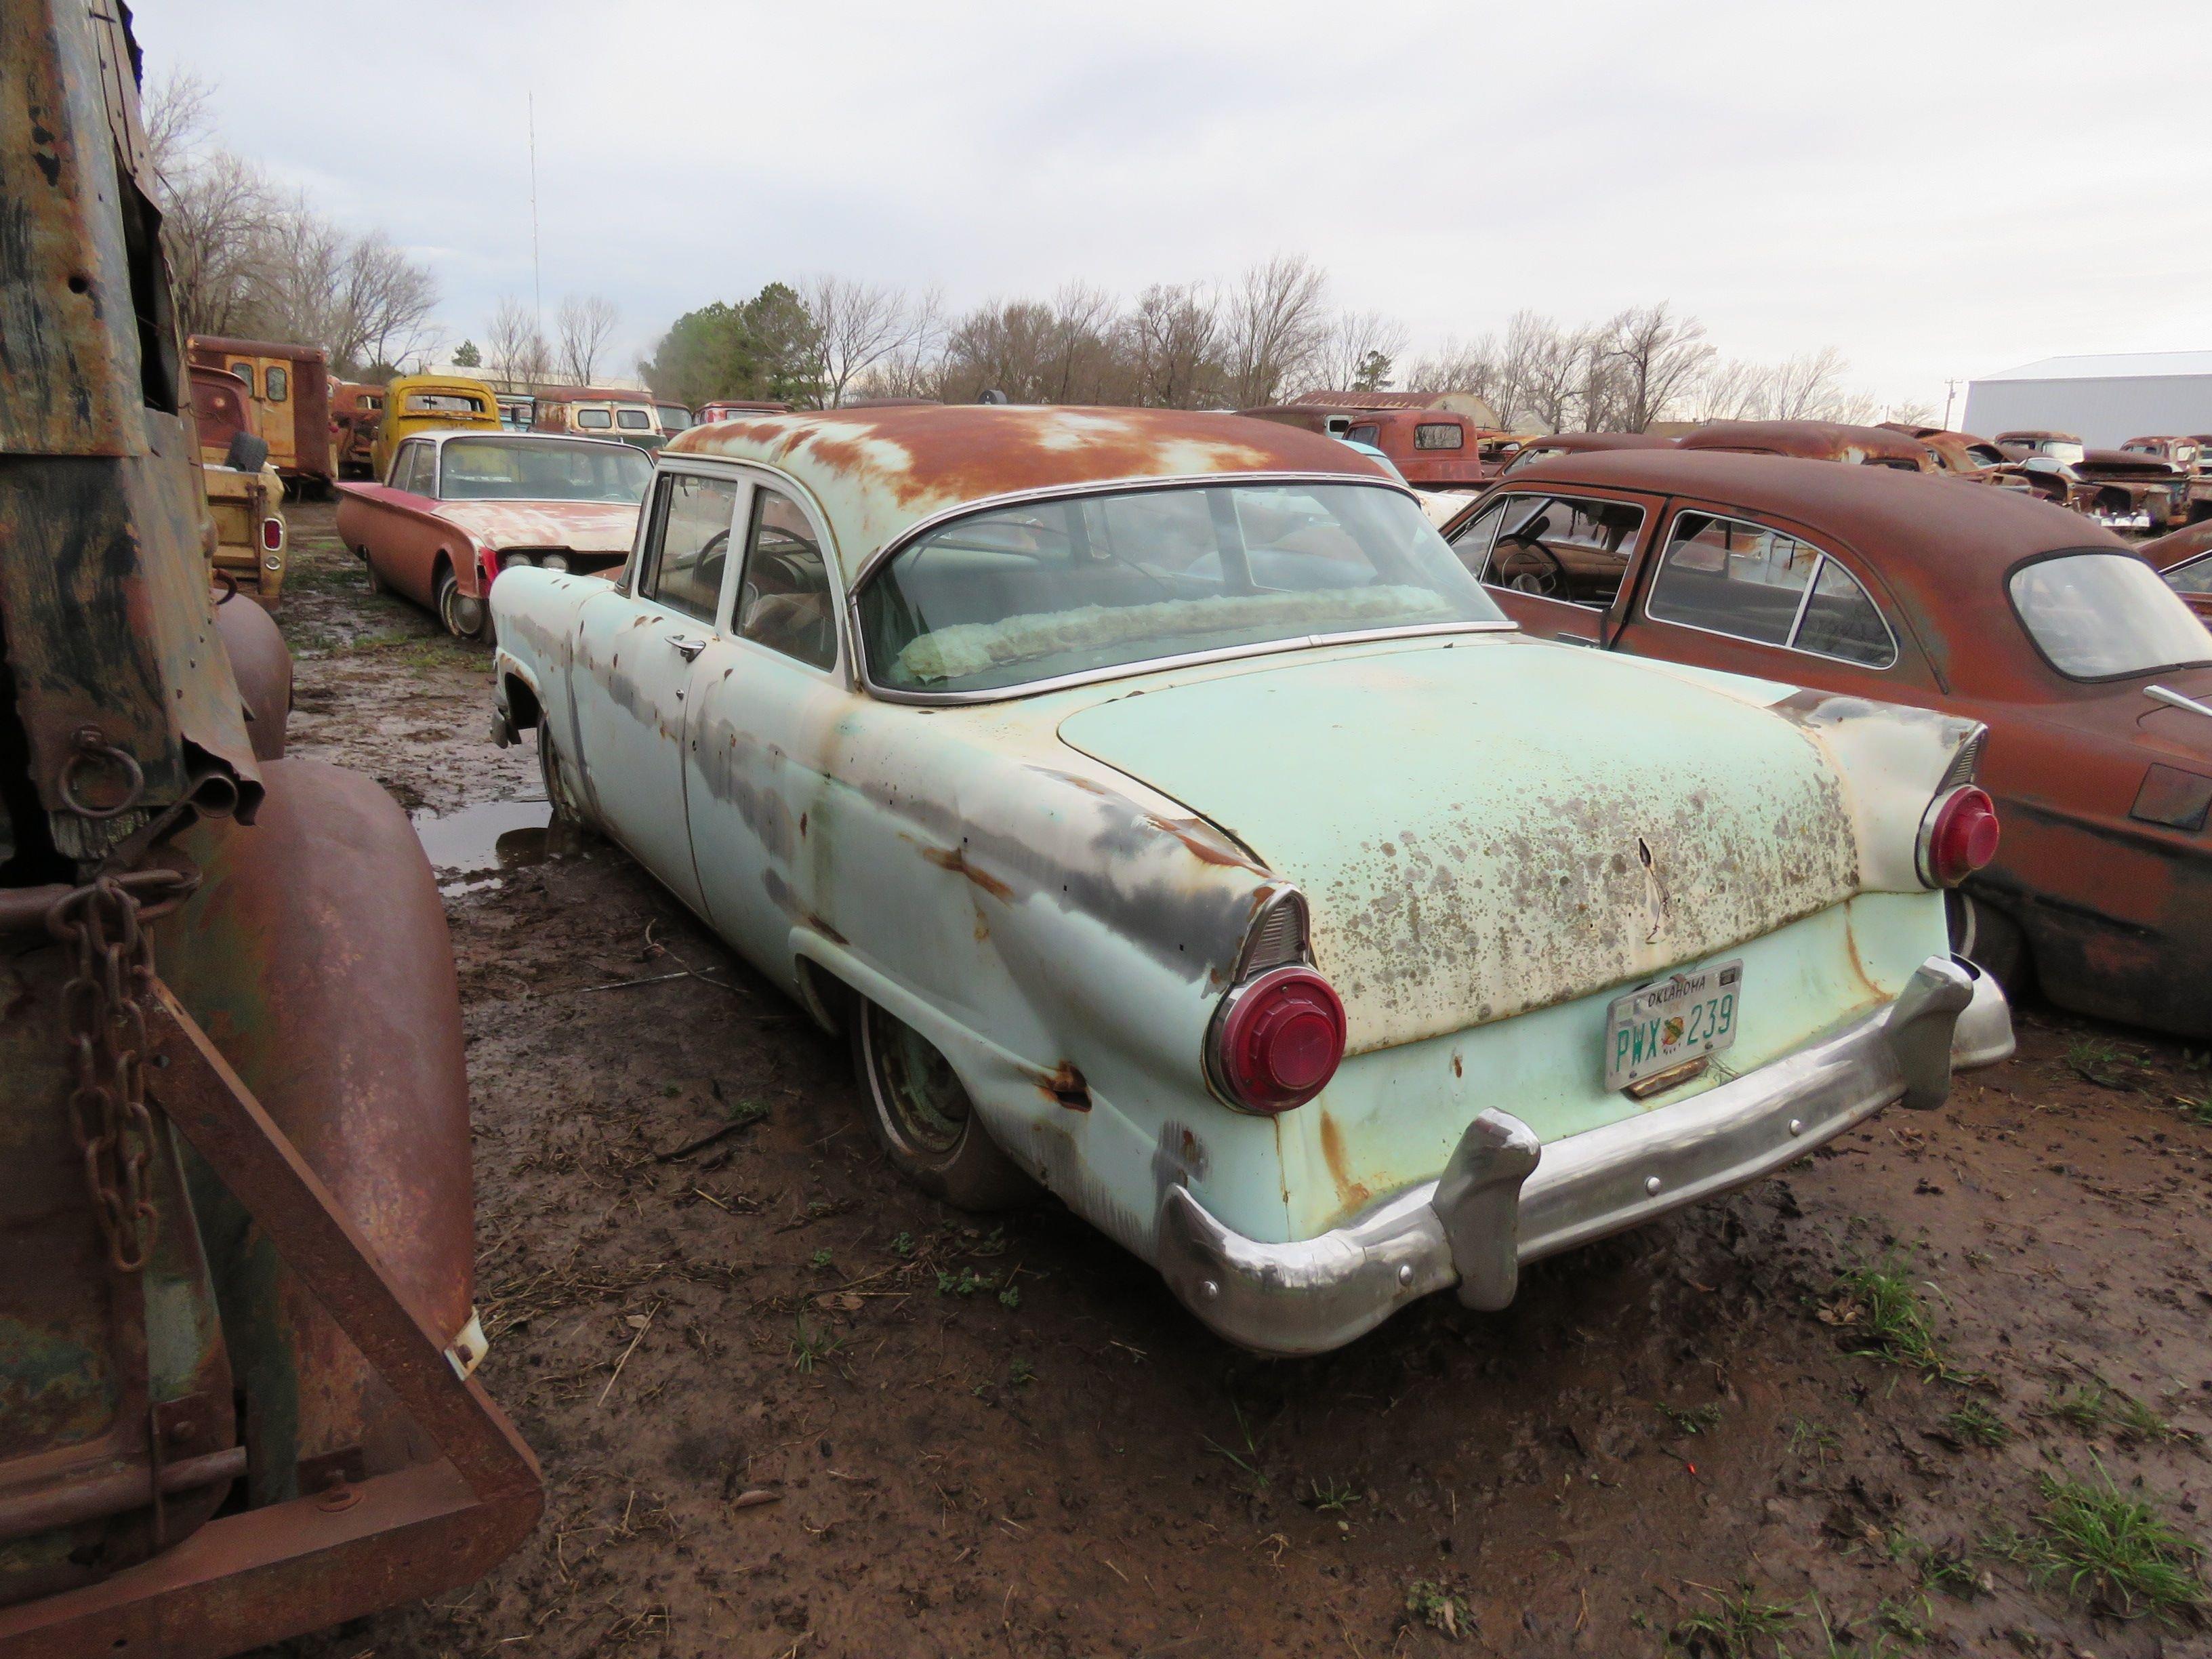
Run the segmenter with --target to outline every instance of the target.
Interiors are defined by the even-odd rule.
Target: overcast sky
[[[683,310],[822,270],[944,291],[952,308],[1083,280],[1123,293],[1156,281],[1224,276],[1275,251],[1304,252],[1330,272],[1338,304],[1398,316],[1422,346],[1495,328],[1524,306],[1573,323],[1663,298],[1703,319],[1723,353],[1766,360],[1835,344],[1858,386],[1942,410],[1945,382],[2061,353],[2212,348],[2212,181],[2202,115],[2212,82],[2212,20],[2201,4],[1829,5],[1771,0],[1692,4],[1117,4],[1108,15],[1047,5],[449,0],[438,3],[138,0],[149,76],[189,69],[212,84],[221,135],[353,229],[381,226],[436,270],[448,343],[477,336],[500,294],[531,295],[532,271],[526,94],[535,94],[539,239],[547,317],[565,293],[604,292],[621,306],[625,365]]]

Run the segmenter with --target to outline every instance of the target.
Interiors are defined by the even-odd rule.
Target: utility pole
[[[1960,382],[1956,378],[1947,380],[1947,397],[1943,425],[1946,430],[1952,429],[1952,412],[1954,402]]]
[[[542,289],[542,264],[540,260],[534,132],[534,88],[526,93],[526,118],[529,145],[530,198],[532,236],[533,279],[533,307],[535,325],[539,337],[543,338]]]

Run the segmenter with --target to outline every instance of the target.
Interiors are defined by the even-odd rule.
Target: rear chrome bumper
[[[1455,1285],[1466,1306],[1496,1310],[1513,1300],[1521,1265],[1638,1225],[1771,1173],[1896,1101],[1919,1110],[1940,1106],[1948,1090],[1956,1036],[1971,1036],[1986,1051],[1999,1024],[2008,1052],[2010,1020],[1993,981],[1940,956],[1920,966],[1894,1003],[1826,1038],[1690,1099],[1541,1146],[1528,1126],[1501,1110],[1486,1110],[1469,1125],[1439,1176],[1388,1198],[1346,1225],[1311,1239],[1274,1244],[1249,1240],[1224,1227],[1182,1186],[1165,1190],[1157,1216],[1158,1264],[1170,1285],[1203,1322],[1227,1339],[1262,1352],[1291,1355],[1324,1352],[1355,1339],[1413,1300]],[[1960,1032],[1978,1005],[1977,1026]]]
[[[1966,1008],[1959,1014],[1952,1043],[1952,1066],[1954,1072],[1974,1069],[2010,1058],[2015,1051],[2016,1043],[2007,1000],[1994,976],[1964,957],[1954,956],[1951,959],[1972,981],[1972,998]]]

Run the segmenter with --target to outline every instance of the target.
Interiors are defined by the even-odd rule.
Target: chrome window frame
[[[732,591],[732,570],[727,560],[712,612],[704,620],[685,609],[670,604],[656,594],[643,593],[641,581],[644,553],[654,537],[658,498],[664,479],[678,475],[715,478],[735,485],[729,538],[736,542],[738,516],[748,509],[750,495],[744,479],[734,476],[734,469],[717,466],[655,466],[653,482],[640,506],[639,524],[630,559],[617,587],[634,604],[650,606],[660,613],[705,629],[714,641],[726,637],[726,618]]]
[[[1708,508],[1678,504],[1667,524],[1668,536],[1652,558],[1652,574],[1644,586],[1641,617],[1646,623],[1694,632],[1742,644],[1790,653],[1879,673],[1893,671],[1903,659],[1896,629],[1866,582],[1846,563],[1808,535]],[[1690,514],[1736,524],[1771,535],[1785,535],[1815,550],[1818,556],[1802,589],[1784,642],[1776,643],[1655,615],[1650,605],[1677,538],[1675,533],[1683,517]],[[1796,645],[1806,611],[1824,567],[1832,559],[1867,599],[1882,625],[1891,649],[1888,662],[1877,665]]]
[[[884,687],[872,678],[860,612],[860,597],[878,569],[922,538],[952,521],[1028,502],[1079,499],[1103,495],[1219,485],[1345,484],[1389,490],[1419,506],[1419,492],[1394,480],[1370,474],[1275,471],[1152,475],[1045,486],[976,498],[917,520],[862,562],[843,596],[857,686],[878,701],[914,706],[950,706],[1015,701],[1068,688],[1176,668],[1334,646],[1419,637],[1522,631],[1511,619],[1413,625],[1290,637],[1245,646],[1164,655],[1004,687],[932,692]]]

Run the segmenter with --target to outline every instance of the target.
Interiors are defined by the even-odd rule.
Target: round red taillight
[[[1991,799],[1980,788],[1969,785],[1954,789],[1935,805],[1926,845],[1925,874],[1935,886],[1954,887],[1994,860],[2000,840],[1999,821]]]
[[[1327,1084],[1341,1060],[1346,1033],[1342,1004],[1326,980],[1309,967],[1285,967],[1263,975],[1232,992],[1217,1027],[1214,1059],[1218,1083],[1231,1102],[1248,1110],[1269,1115],[1290,1109],[1316,1097]]]

